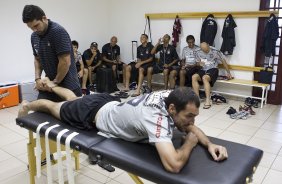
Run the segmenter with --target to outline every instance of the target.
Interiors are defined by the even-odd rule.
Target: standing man
[[[126,65],[121,62],[120,57],[120,48],[117,44],[118,41],[116,36],[113,36],[110,41],[110,43],[105,44],[102,48],[102,55],[103,65],[107,67],[108,68],[112,68],[114,75],[115,79],[117,79],[117,70],[122,70],[124,76],[125,72],[125,67]],[[122,80],[125,80],[125,77],[123,77],[124,79]]]
[[[144,34],[142,34],[140,38],[141,45],[137,47],[137,62],[135,63],[130,63],[126,68],[126,80],[125,91],[129,91],[129,83],[131,75],[131,72],[136,73],[138,72],[138,85],[136,90],[134,94],[130,95],[133,97],[139,96],[141,93],[141,89],[144,78],[147,74],[147,76],[148,87],[151,91],[152,87],[152,82],[153,66],[153,62],[154,56],[151,52],[153,48],[152,44],[148,42],[148,35]]]
[[[186,38],[187,46],[183,48],[182,55],[181,65],[181,69],[179,74],[180,80],[179,84],[182,88],[185,84],[186,83],[188,87],[192,87],[192,76],[197,72],[198,68],[195,56],[195,52],[201,48],[195,44],[195,39],[193,35],[188,35]]]
[[[71,40],[69,35],[63,27],[47,18],[44,12],[40,7],[33,5],[26,5],[23,10],[22,19],[33,32],[31,36],[31,41],[34,57],[35,74],[36,88],[39,92],[38,99],[47,99],[55,101],[60,101],[64,100],[57,95],[51,92],[51,90],[41,78],[42,71],[44,71],[46,76],[56,84],[65,88],[67,88],[74,92],[76,96],[81,96],[82,94],[79,82],[77,76],[77,74],[74,57]]]
[[[170,38],[169,34],[165,34],[162,39],[161,37],[158,42],[154,47],[151,52],[151,54],[155,54],[159,52],[160,52],[160,61],[154,65],[154,73],[158,73],[163,72],[164,76],[164,79],[165,89],[168,89],[168,82],[169,84],[170,89],[174,89],[175,85],[176,77],[179,70],[178,62],[179,58],[177,53],[175,47],[169,44]],[[160,43],[163,41],[163,44]]]

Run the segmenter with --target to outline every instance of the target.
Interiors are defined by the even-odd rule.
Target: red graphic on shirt
[[[157,125],[156,132],[155,134],[156,138],[159,138],[161,133],[161,129],[162,119],[163,119],[161,114],[159,114],[159,117],[158,117],[156,125]]]

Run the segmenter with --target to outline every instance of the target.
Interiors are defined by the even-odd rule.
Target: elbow
[[[174,166],[176,167],[167,167],[165,168],[168,172],[177,174],[178,173],[179,173],[182,168],[183,167]]]
[[[171,164],[165,165],[165,169],[169,172],[174,173],[179,173],[183,167],[183,164],[179,163],[175,163]]]

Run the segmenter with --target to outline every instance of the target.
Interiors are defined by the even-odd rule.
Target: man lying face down
[[[198,96],[189,88],[185,87],[178,88],[172,91],[159,91],[144,95],[139,96],[127,102],[121,102],[115,97],[108,94],[96,94],[83,96],[82,98],[75,96],[73,92],[65,88],[57,86],[46,77],[43,82],[55,93],[67,101],[57,103],[43,99],[38,100],[31,102],[23,101],[19,113],[19,117],[26,115],[30,111],[38,111],[48,113],[59,119],[63,122],[81,129],[89,129],[96,126],[99,131],[111,137],[117,137],[131,142],[146,141],[155,145],[164,167],[168,172],[178,173],[186,163],[194,147],[199,143],[206,147],[215,161],[225,160],[228,156],[226,148],[212,143],[202,131],[194,125],[195,118],[198,114],[200,104]],[[182,146],[176,150],[172,143],[173,131],[175,127],[182,132],[186,133]]]

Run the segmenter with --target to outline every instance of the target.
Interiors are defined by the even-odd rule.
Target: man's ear
[[[176,113],[176,109],[174,104],[170,104],[168,108],[169,113],[174,115]]]

